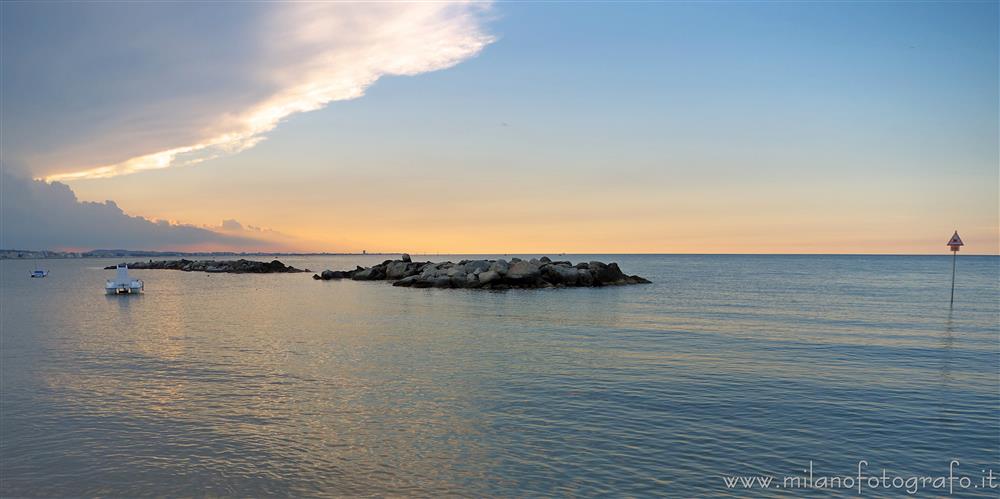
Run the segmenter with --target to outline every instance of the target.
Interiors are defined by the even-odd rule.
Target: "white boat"
[[[47,276],[49,271],[45,270],[41,270],[37,269],[33,271],[32,271],[30,275],[31,278],[43,278]]]
[[[135,279],[131,279],[128,274],[128,268],[126,264],[122,263],[116,266],[116,270],[117,274],[115,280],[106,280],[106,294],[110,295],[127,294],[138,294],[143,292],[144,288],[144,284],[142,280]]]

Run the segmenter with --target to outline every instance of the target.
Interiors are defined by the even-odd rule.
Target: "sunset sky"
[[[996,254],[1000,246],[998,127],[998,6],[997,2],[720,3],[283,4],[279,3],[3,3],[2,8],[2,133],[4,248],[94,248],[408,252],[429,253],[940,253],[956,228],[970,253]],[[30,178],[62,182],[49,187]]]

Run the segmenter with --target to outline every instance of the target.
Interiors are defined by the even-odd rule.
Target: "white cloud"
[[[233,73],[241,77],[233,97],[216,102],[217,90],[196,85],[190,93],[171,94],[170,100],[179,103],[176,107],[147,103],[127,110],[129,118],[124,121],[135,127],[154,126],[164,133],[143,136],[142,146],[128,145],[129,156],[103,164],[90,161],[108,155],[77,137],[71,154],[34,154],[48,163],[30,170],[50,181],[101,178],[197,163],[222,155],[240,152],[256,145],[283,120],[294,114],[320,109],[332,102],[357,98],[383,75],[413,75],[450,67],[479,53],[493,39],[483,28],[489,5],[469,3],[383,3],[361,4],[323,3],[269,3],[241,29],[232,30],[219,36],[252,37],[253,41],[239,59],[238,67],[229,67],[224,83],[233,84]],[[156,56],[156,61],[168,61],[158,70],[167,73],[189,71],[190,64],[199,67],[206,63],[189,58],[206,57],[194,50],[179,50],[174,57]],[[168,44],[143,43],[141,51],[173,50]],[[208,38],[205,42],[239,47],[237,42]],[[97,126],[105,135],[123,127],[114,125]],[[156,72],[151,72],[142,79],[153,85]],[[102,135],[97,142],[108,145],[108,139]]]

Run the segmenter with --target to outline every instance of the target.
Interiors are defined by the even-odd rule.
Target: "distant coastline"
[[[141,257],[221,257],[265,255],[270,256],[327,256],[350,255],[397,255],[400,253],[368,253],[296,252],[185,252],[163,251],[130,250],[120,249],[98,249],[82,252],[76,252],[45,250],[30,250],[0,249],[0,260],[9,259],[61,259],[94,258]]]

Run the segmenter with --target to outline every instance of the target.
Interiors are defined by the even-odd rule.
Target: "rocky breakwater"
[[[650,281],[636,275],[629,276],[622,272],[616,263],[605,263],[594,261],[574,265],[567,261],[553,261],[547,257],[528,260],[513,258],[509,261],[503,260],[463,260],[457,263],[450,262],[414,262],[405,253],[400,260],[387,260],[380,264],[370,267],[358,267],[354,270],[338,271],[327,270],[312,277],[317,280],[348,279],[363,281],[380,280],[394,281],[393,286],[421,288],[461,288],[494,289],[562,287],[591,287],[649,283]]]
[[[311,272],[307,269],[298,269],[291,266],[287,266],[278,260],[274,260],[270,262],[261,262],[242,259],[226,261],[203,260],[197,261],[183,259],[179,260],[168,260],[128,263],[129,269],[158,269],[188,271],[196,271],[214,273],[288,273]],[[113,265],[104,268],[110,270],[117,268]]]

